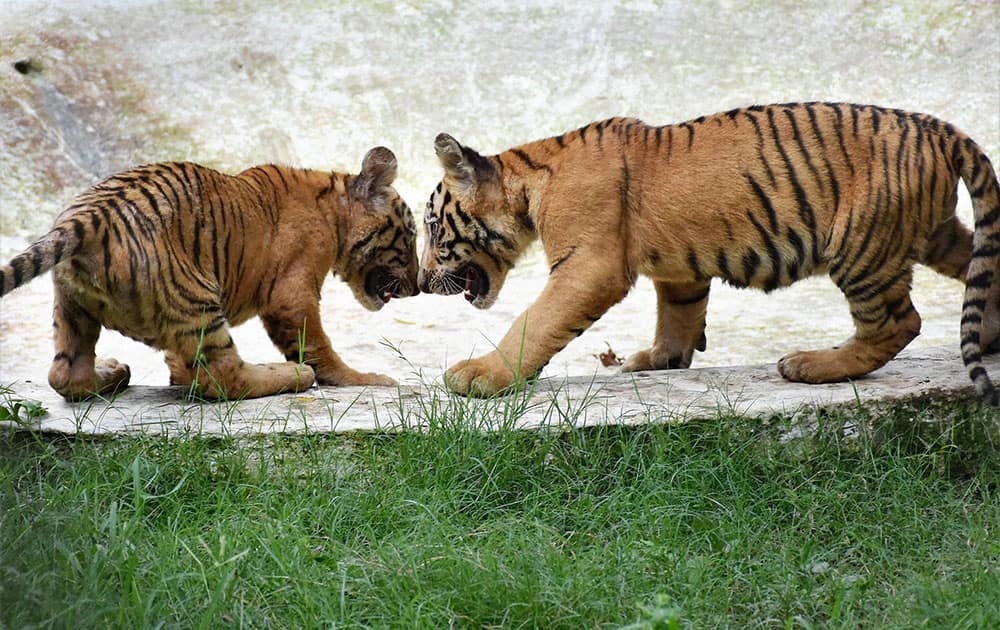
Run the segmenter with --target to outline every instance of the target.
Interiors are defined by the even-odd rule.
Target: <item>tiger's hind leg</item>
[[[302,391],[311,386],[315,379],[312,367],[291,362],[267,364],[251,364],[243,361],[234,345],[227,321],[220,311],[207,313],[199,327],[184,331],[177,337],[179,344],[168,353],[168,363],[171,367],[171,377],[183,382],[189,375],[193,393],[205,398],[233,400],[260,397],[279,393]],[[181,368],[187,368],[186,376]]]
[[[964,281],[973,250],[973,235],[971,231],[954,217],[940,225],[929,237],[926,250],[920,257],[920,262],[940,273],[949,277]]]
[[[921,262],[929,266],[940,273],[964,282],[973,249],[973,234],[969,229],[954,218],[941,224],[931,235],[926,252],[921,256]],[[991,294],[986,303],[983,315],[983,326],[981,336],[983,351],[989,353],[1000,351],[1000,285],[994,283],[991,288]]]
[[[48,380],[51,387],[68,401],[78,401],[95,396],[109,396],[128,386],[130,379],[130,368],[114,359],[96,359],[95,349],[101,330],[101,324],[93,314],[94,310],[85,307],[67,293],[57,281],[55,287],[54,325],[55,355],[48,374]]]
[[[704,351],[706,347],[705,320],[710,287],[709,283],[695,282],[680,283],[654,282],[657,295],[657,321],[653,346],[649,349],[638,352],[630,357],[622,367],[623,372],[684,368],[689,367],[695,350]]]
[[[888,269],[902,269],[895,276],[871,275],[861,281],[848,286],[841,286],[849,302],[851,314],[855,324],[855,335],[839,347],[827,350],[794,352],[782,358],[778,364],[778,370],[787,380],[811,383],[838,382],[861,376],[883,366],[920,333],[921,320],[909,297],[912,268],[887,265]]]

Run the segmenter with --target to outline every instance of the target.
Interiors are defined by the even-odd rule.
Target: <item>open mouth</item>
[[[392,275],[386,267],[382,266],[378,266],[367,273],[365,280],[365,292],[371,297],[382,300],[384,303],[388,303],[392,297],[396,296],[394,289],[395,280]]]
[[[464,283],[463,290],[464,290],[463,297],[471,303],[476,299],[488,293],[489,289],[489,281],[483,269],[478,265],[472,263],[462,267],[457,275],[461,278]]]

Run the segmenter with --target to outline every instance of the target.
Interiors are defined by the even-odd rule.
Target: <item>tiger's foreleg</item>
[[[710,286],[709,282],[687,282],[683,283],[653,282],[657,295],[657,321],[653,346],[647,350],[643,350],[631,356],[622,367],[623,372],[684,368],[690,367],[694,350],[704,351],[706,347],[705,322]]]
[[[170,375],[170,385],[179,386],[189,386],[192,384],[194,377],[190,364],[185,363],[184,359],[174,352],[170,351],[165,351],[165,362],[168,368]]]
[[[303,362],[315,371],[316,382],[321,385],[395,386],[398,382],[382,374],[360,372],[349,367],[332,348],[330,341],[322,328],[318,303],[304,307],[273,305],[261,314],[262,322],[272,341],[289,362]]]
[[[838,283],[848,300],[855,327],[855,335],[839,347],[827,350],[795,352],[785,356],[778,362],[778,370],[787,380],[811,383],[838,382],[861,376],[883,366],[920,333],[921,319],[910,299],[911,268],[887,265],[881,274],[875,274],[855,283]]]
[[[238,352],[231,337],[228,323],[221,312],[206,313],[204,321],[200,327],[186,332],[179,337],[178,347],[171,349],[172,356],[179,359],[179,365],[190,366],[189,373],[192,393],[208,399],[234,400],[272,395],[278,393],[303,391],[313,384],[315,379],[313,371],[309,366],[292,363],[251,364],[243,361]],[[172,381],[175,377],[183,383],[185,374],[172,370]]]
[[[55,354],[48,376],[50,386],[67,400],[77,401],[94,396],[108,396],[127,387],[130,379],[130,368],[114,359],[96,359],[95,350],[102,326],[89,309],[81,305],[65,291],[57,280],[55,286],[54,326]]]
[[[480,357],[459,362],[447,370],[444,381],[448,387],[459,394],[481,397],[492,396],[511,386],[515,382],[534,375],[558,352],[587,329],[612,306],[624,298],[632,284],[622,265],[595,266],[594,259],[579,252],[552,273],[539,298],[520,315],[494,351]]]

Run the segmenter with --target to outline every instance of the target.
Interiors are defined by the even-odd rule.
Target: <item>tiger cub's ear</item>
[[[392,151],[385,147],[379,146],[368,151],[363,160],[361,171],[353,183],[353,192],[361,198],[368,198],[378,194],[380,190],[389,187],[396,177],[397,169],[397,160]]]
[[[435,140],[435,151],[447,175],[457,183],[470,187],[474,184],[475,168],[469,162],[463,152],[463,147],[451,136],[445,133],[440,133]]]

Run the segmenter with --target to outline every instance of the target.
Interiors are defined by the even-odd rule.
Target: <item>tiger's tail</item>
[[[83,227],[79,222],[73,222],[73,228],[67,225],[55,227],[24,251],[13,258],[5,265],[0,266],[0,296],[5,295],[48,271],[61,261],[77,252],[82,245],[84,240]]]
[[[995,316],[1000,306],[1000,190],[1000,183],[989,159],[978,145],[966,136],[959,134],[952,156],[952,164],[958,171],[970,194],[975,220],[972,257],[968,267],[961,323],[961,351],[964,364],[979,394],[986,403],[995,406],[1000,405],[997,392],[982,362],[983,347],[981,339],[985,318],[991,314]],[[997,326],[1000,322],[990,322]]]

